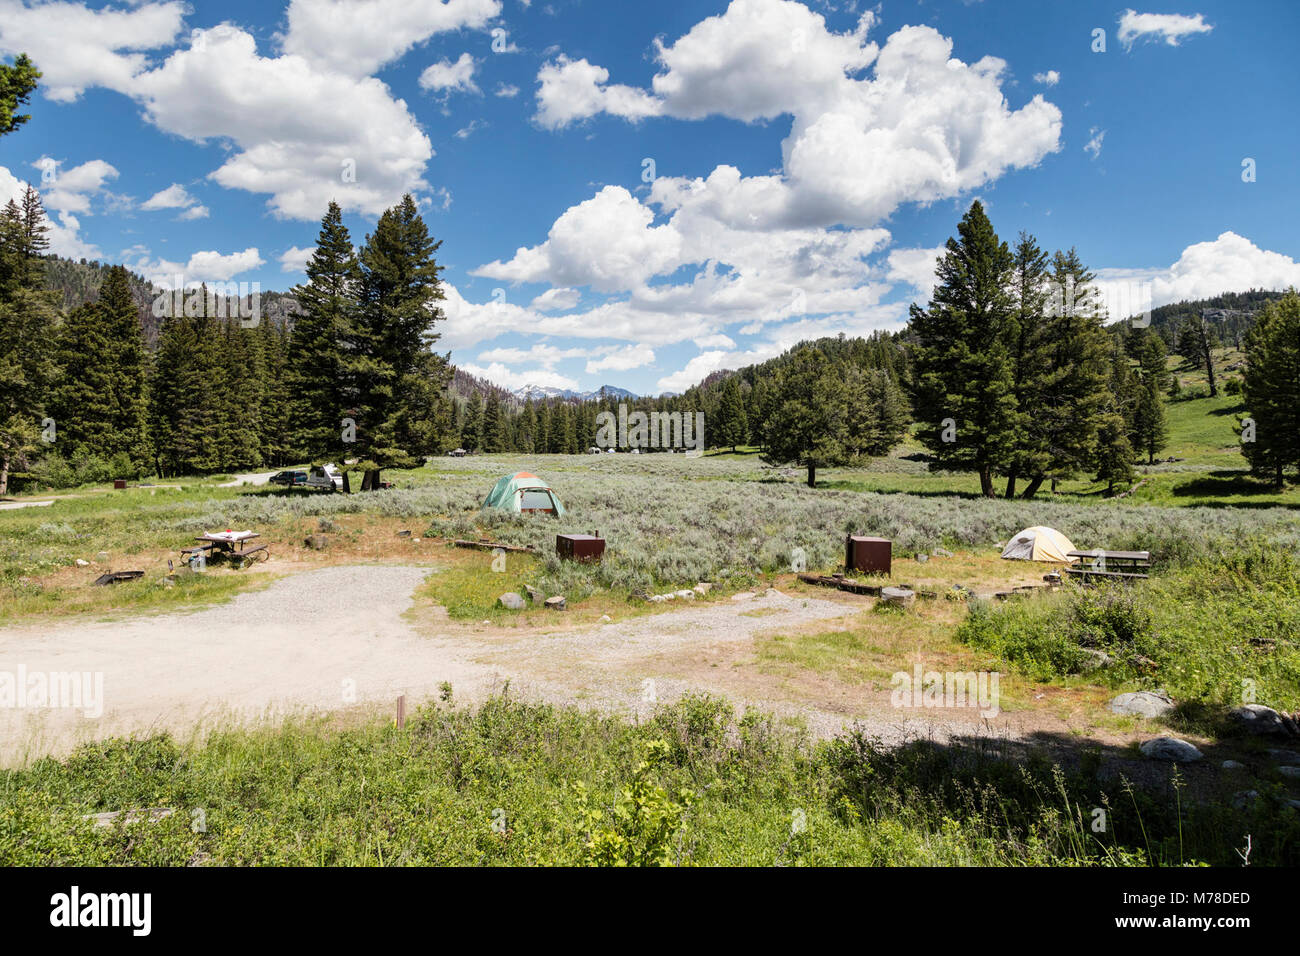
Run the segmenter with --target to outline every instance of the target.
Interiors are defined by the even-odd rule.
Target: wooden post
[[[405,720],[405,695],[400,695],[397,700],[396,727],[400,730],[404,728]]]

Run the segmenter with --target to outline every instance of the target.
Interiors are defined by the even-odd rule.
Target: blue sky
[[[876,4],[748,0],[643,4],[563,0],[196,2],[77,3],[0,0],[0,55],[28,52],[46,74],[26,127],[0,140],[0,198],[28,180],[43,190],[59,253],[122,263],[149,276],[258,283],[267,291],[295,284],[329,198],[339,199],[358,244],[383,209],[409,190],[420,200],[446,266],[448,320],[440,326],[454,362],[503,384],[590,388],[607,382],[645,393],[683,389],[712,371],[764,359],[809,336],[899,327],[910,302],[926,297],[935,254],[972,198],[982,198],[1004,239],[1028,229],[1049,249],[1073,245],[1101,276],[1113,310],[1248,288],[1300,285],[1295,215],[1300,206],[1300,131],[1290,119],[1300,74],[1291,46],[1300,18],[1295,2],[1050,3],[1008,0]]]

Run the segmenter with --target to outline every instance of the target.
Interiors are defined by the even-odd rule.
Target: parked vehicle
[[[333,464],[328,464],[321,466],[314,466],[304,483],[305,487],[315,490],[341,491],[343,486],[342,476]]]
[[[295,470],[286,470],[273,475],[269,480],[270,483],[289,487],[305,485],[309,477],[307,471]]]

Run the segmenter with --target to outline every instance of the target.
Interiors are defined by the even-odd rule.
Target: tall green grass
[[[302,722],[279,729],[233,730],[181,746],[167,736],[89,744],[63,760],[46,759],[0,776],[0,865],[466,865],[669,864],[692,865],[1176,865],[1193,862],[1232,865],[1240,834],[1253,833],[1255,863],[1296,863],[1300,825],[1295,814],[1265,801],[1244,812],[1214,802],[1132,791],[1088,755],[1068,771],[1036,758],[1017,767],[990,749],[951,749],[924,742],[890,752],[857,733],[817,745],[753,712],[738,721],[727,704],[711,698],[687,698],[639,722],[497,697],[470,711],[435,704],[420,711],[402,731],[381,721],[343,730]],[[95,828],[82,817],[96,811],[168,807],[176,812],[163,820]],[[1102,834],[1090,826],[1095,808],[1108,808],[1109,824]]]

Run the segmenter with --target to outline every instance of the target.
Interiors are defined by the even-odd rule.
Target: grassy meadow
[[[740,719],[722,700],[689,697],[638,720],[497,697],[475,708],[430,701],[403,731],[371,713],[340,714],[273,727],[232,727],[201,739],[110,740],[0,773],[0,862],[120,864],[621,864],[1234,864],[1240,834],[1254,834],[1256,862],[1300,863],[1300,814],[1290,805],[1296,785],[1264,769],[1247,778],[1199,779],[1187,794],[1176,770],[1134,781],[1114,767],[1135,761],[1134,748],[1105,741],[1103,731],[1137,733],[1135,720],[1110,716],[1104,702],[1121,690],[1165,688],[1179,708],[1144,731],[1189,735],[1206,745],[1255,746],[1235,739],[1225,716],[1250,680],[1261,702],[1290,712],[1300,708],[1300,490],[1272,488],[1248,476],[1232,430],[1238,400],[1227,394],[1171,402],[1169,462],[1139,468],[1139,487],[1119,500],[1087,480],[1065,482],[1033,501],[979,499],[972,475],[931,474],[912,443],[862,467],[819,471],[819,488],[805,488],[802,470],[766,466],[752,448],[704,456],[475,456],[387,474],[395,489],[347,496],[223,484],[231,475],[116,490],[94,485],[58,495],[51,506],[0,511],[0,627],[162,612],[220,602],[286,574],[339,563],[408,563],[438,569],[415,594],[417,608],[445,607],[451,627],[479,621],[526,630],[550,619],[540,608],[513,613],[495,605],[498,594],[530,584],[569,599],[569,625],[655,614],[643,596],[712,581],[711,600],[768,586],[817,597],[790,572],[798,548],[812,571],[837,569],[845,533],[875,534],[894,541],[894,581],[940,593],[903,615],[864,610],[833,628],[762,634],[753,651],[758,670],[807,687],[880,688],[913,658],[1005,671],[1008,710],[1067,708],[1088,714],[1085,730],[1040,752],[918,743],[891,750],[859,733],[815,740],[755,710]],[[1080,548],[1151,550],[1153,579],[1126,587],[1068,588],[997,604],[977,595],[1038,578],[1046,568],[999,561],[1009,536],[1032,524],[1059,528]],[[170,576],[168,564],[197,534],[223,528],[258,530],[273,559],[242,572],[214,564],[204,574]],[[525,468],[546,478],[570,512],[562,519],[484,514],[478,507],[497,477]],[[557,560],[555,532],[599,532],[609,542],[605,560],[586,566]],[[84,814],[153,805],[183,809],[160,823],[93,828]],[[450,547],[458,537],[534,547],[536,555],[508,554],[505,574],[491,573],[491,553]],[[97,589],[89,583],[107,568],[144,570],[143,580]],[[1109,807],[1116,826],[1100,837],[1085,826],[1092,807]],[[1265,798],[1239,808],[1232,794],[1248,784]],[[1197,374],[1174,367],[1194,395]],[[325,551],[306,546],[313,534],[330,540]]]

